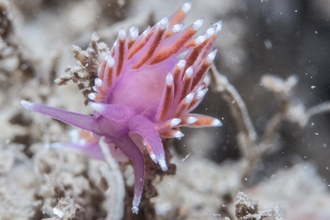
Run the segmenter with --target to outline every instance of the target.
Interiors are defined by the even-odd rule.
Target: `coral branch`
[[[258,148],[259,154],[265,153],[269,148],[273,146],[274,141],[284,121],[288,119],[288,113],[290,109],[292,105],[293,107],[291,95],[293,89],[298,81],[297,77],[291,76],[284,80],[278,77],[270,75],[264,75],[261,79],[261,83],[264,87],[272,92],[276,98],[278,103],[277,112],[270,120],[266,127],[265,132],[262,138]]]
[[[305,117],[301,119],[300,124],[302,127],[306,126],[311,117],[315,116],[315,115],[324,113],[329,112],[330,112],[330,102],[328,101],[329,102],[325,102],[312,107],[305,111]]]
[[[223,75],[218,72],[214,64],[213,64],[211,68],[211,72],[214,79],[212,87],[215,91],[220,92],[223,98],[229,106],[239,130],[240,143],[240,149],[244,155],[244,157],[250,157],[252,147],[254,146],[257,138],[256,132],[249,115],[245,104],[243,100],[233,85],[231,85],[226,76]]]
[[[271,75],[264,75],[261,80],[261,84],[268,90],[273,93],[277,101],[277,110],[266,126],[263,136],[258,140],[257,135],[252,123],[244,102],[239,94],[234,87],[230,84],[225,76],[219,73],[214,65],[212,65],[212,74],[214,78],[213,87],[215,91],[220,92],[223,98],[229,106],[236,123],[239,130],[238,139],[238,145],[243,155],[242,162],[242,183],[244,184],[247,178],[252,174],[263,155],[271,150],[274,146],[279,132],[284,122],[288,121],[292,123],[296,123],[303,127],[307,124],[308,120],[315,115],[318,114],[330,111],[330,102],[323,103],[313,107],[305,111],[305,107],[301,104],[297,104],[297,99],[293,97],[293,90],[298,82],[298,78],[295,76],[290,76],[284,80],[279,77]]]
[[[109,53],[109,48],[103,42],[99,42],[99,38],[96,33],[93,33],[90,44],[86,50],[82,50],[79,46],[72,46],[71,48],[77,61],[77,66],[68,66],[65,70],[68,74],[61,76],[54,82],[59,85],[63,85],[67,84],[67,82],[71,80],[75,83],[77,83],[78,87],[86,98],[85,104],[87,104],[88,100],[87,96],[91,91],[90,87],[94,86],[94,80],[97,76],[98,69],[100,65],[107,53]]]
[[[277,205],[276,205],[271,209],[259,210],[258,205],[258,201],[253,200],[249,199],[247,195],[243,192],[239,192],[237,195],[236,199],[235,208],[235,214],[238,220],[282,220],[283,218],[282,209]]]

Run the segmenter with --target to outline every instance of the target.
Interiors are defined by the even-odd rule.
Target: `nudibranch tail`
[[[68,132],[71,141],[68,143],[62,143],[54,142],[56,143],[51,143],[51,147],[56,148],[67,148],[75,150],[78,153],[82,153],[92,158],[103,160],[104,158],[102,151],[98,150],[100,149],[99,141],[95,138],[93,133],[89,131],[83,130],[73,129]],[[107,142],[107,144],[110,150],[112,157],[118,162],[126,162],[128,158],[127,157],[114,143]]]

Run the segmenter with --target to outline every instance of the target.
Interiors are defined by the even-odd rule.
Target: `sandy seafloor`
[[[287,118],[278,129],[271,146],[262,156],[248,177],[242,179],[242,163],[244,156],[237,140],[238,131],[231,110],[220,94],[211,89],[203,102],[195,111],[222,119],[223,126],[219,128],[183,129],[186,137],[174,141],[171,150],[173,157],[171,162],[177,165],[176,175],[153,178],[153,184],[157,191],[146,197],[156,196],[141,205],[140,215],[132,215],[130,211],[132,172],[130,165],[121,168],[127,184],[123,219],[232,219],[282,219],[297,220],[310,219],[319,220],[330,219],[330,170],[330,128],[329,105],[325,111],[310,118],[303,127],[298,124],[300,113],[330,100],[330,42],[330,2],[326,0],[305,1],[301,0],[245,0],[197,0],[192,2],[193,6],[184,24],[190,24],[201,17],[205,18],[202,32],[220,19],[224,22],[214,47],[219,49],[215,62],[217,69],[225,75],[243,98],[258,136],[261,140],[271,118],[277,111],[278,99],[261,85],[260,79],[266,74],[272,74],[285,79],[294,74],[299,81],[290,94],[292,108],[296,107],[297,111],[286,112]],[[55,85],[54,80],[65,73],[66,65],[77,65],[70,47],[75,44],[85,50],[94,31],[111,48],[120,27],[127,29],[134,24],[142,31],[150,24],[154,24],[166,15],[172,15],[185,1],[137,0],[67,0],[14,0],[0,2],[0,159],[0,219],[115,219],[115,213],[109,213],[109,205],[113,199],[106,195],[108,184],[100,173],[99,166],[103,162],[90,159],[64,149],[52,149],[50,144],[69,141],[68,131],[73,128],[48,117],[24,110],[20,106],[20,100],[24,99],[81,113],[91,114],[91,110],[84,103],[84,97],[72,81],[63,86]],[[237,211],[245,201],[248,208],[235,216],[235,202]],[[238,192],[245,192],[249,199],[242,194],[236,198]]]

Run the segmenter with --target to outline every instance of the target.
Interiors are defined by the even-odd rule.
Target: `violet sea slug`
[[[215,24],[203,34],[199,36],[194,36],[202,26],[203,19],[198,20],[183,30],[181,22],[191,7],[191,3],[186,3],[170,18],[165,17],[153,27],[146,29],[140,36],[136,27],[130,28],[128,36],[122,28],[110,52],[106,55],[98,70],[98,74],[94,82],[93,92],[87,96],[90,100],[89,105],[94,111],[92,116],[71,112],[61,109],[46,106],[22,100],[21,105],[27,109],[44,114],[92,133],[96,140],[80,150],[86,150],[92,155],[97,155],[100,151],[97,140],[104,136],[112,154],[118,161],[127,158],[133,162],[135,179],[134,194],[132,205],[132,212],[138,213],[144,182],[145,169],[144,152],[148,152],[152,160],[160,166],[163,171],[167,171],[167,164],[161,138],[180,138],[184,136],[180,130],[182,126],[196,127],[209,126],[221,126],[221,122],[217,119],[203,115],[190,113],[202,100],[208,89],[209,79],[207,73],[216,55],[216,50],[212,50],[216,35],[221,30],[221,21]]]

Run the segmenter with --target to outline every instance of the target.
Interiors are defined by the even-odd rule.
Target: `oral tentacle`
[[[42,114],[50,116],[65,123],[81,128],[81,129],[90,131],[94,133],[98,133],[99,132],[98,127],[98,125],[96,121],[92,116],[80,114],[72,112],[67,111],[62,109],[56,108],[51,107],[22,100],[21,102],[21,106],[28,110],[34,111]]]
[[[127,157],[132,160],[134,171],[135,180],[134,189],[134,195],[132,203],[132,212],[136,214],[138,214],[139,210],[139,206],[141,199],[141,198],[143,191],[144,180],[145,166],[144,158],[142,153],[140,150],[131,139],[127,134],[124,138],[122,138],[120,142],[116,143],[118,146]]]
[[[151,149],[150,155],[151,151],[156,157],[157,162],[160,166],[163,171],[165,171],[168,169],[167,166],[165,159],[165,154],[160,136],[159,135],[159,134],[155,128],[153,123],[151,122],[145,117],[141,115],[137,115],[132,118],[129,123],[129,130],[132,132],[139,134],[146,142],[145,144],[148,148],[149,145]]]

